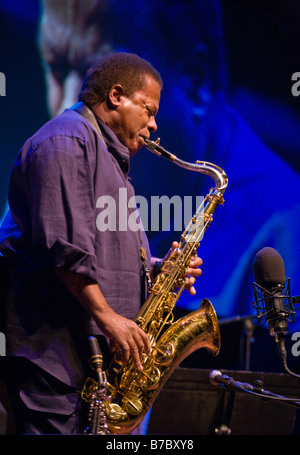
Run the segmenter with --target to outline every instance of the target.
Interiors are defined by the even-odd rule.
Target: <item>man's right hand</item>
[[[109,308],[107,312],[102,313],[101,318],[98,324],[99,327],[106,336],[110,338],[112,345],[120,348],[122,353],[122,360],[123,364],[126,364],[131,356],[135,366],[139,371],[143,369],[141,362],[142,353],[144,352],[148,355],[150,354],[151,346],[147,335],[135,322],[123,317],[119,315]]]
[[[93,318],[99,328],[111,341],[112,345],[118,346],[121,350],[122,354],[122,363],[127,363],[131,355],[135,366],[138,370],[142,370],[141,358],[144,351],[148,356],[151,349],[149,340],[147,335],[135,322],[115,313],[108,304],[97,283],[91,280],[87,276],[77,274],[60,269],[56,269],[57,274],[67,288],[82,305]]]

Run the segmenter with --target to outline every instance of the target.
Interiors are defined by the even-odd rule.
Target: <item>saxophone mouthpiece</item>
[[[172,161],[176,160],[176,156],[173,154],[164,149],[163,147],[159,145],[160,143],[160,139],[159,137],[156,141],[152,141],[146,137],[141,135],[141,136],[144,140],[146,148],[152,152],[169,160]]]

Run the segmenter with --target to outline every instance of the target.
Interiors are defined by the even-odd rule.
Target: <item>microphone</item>
[[[270,398],[278,400],[283,403],[300,408],[300,403],[299,398],[290,398],[280,395],[274,393],[270,391],[265,389],[261,380],[256,379],[254,385],[244,382],[236,381],[231,377],[224,375],[218,370],[214,370],[209,374],[209,378],[212,385],[220,385],[226,389],[230,391],[239,391],[246,392],[250,394],[255,396],[259,396],[263,398]]]
[[[281,337],[288,333],[288,326],[287,321],[290,315],[294,321],[293,317],[295,313],[290,292],[289,278],[288,281],[285,276],[285,269],[284,262],[280,254],[273,248],[269,247],[265,247],[257,253],[253,261],[253,271],[255,282],[253,283],[255,300],[253,306],[257,311],[257,315],[258,319],[264,317],[268,324],[270,336]]]
[[[253,273],[256,282],[253,283],[255,301],[252,305],[257,311],[258,322],[264,316],[269,328],[270,335],[274,336],[277,343],[278,351],[285,369],[290,374],[296,377],[300,377],[289,369],[287,365],[287,355],[285,345],[285,336],[288,332],[288,326],[287,322],[290,316],[293,323],[295,312],[293,305],[293,301],[297,303],[299,298],[293,298],[290,294],[290,281],[285,276],[285,269],[284,262],[280,254],[273,248],[269,247],[265,247],[258,252],[253,261]]]
[[[237,381],[227,375],[223,375],[220,371],[216,370],[214,370],[210,373],[209,378],[212,385],[217,385],[219,384],[226,388],[226,389],[231,390],[246,391],[244,390],[253,391],[255,387],[250,384]]]

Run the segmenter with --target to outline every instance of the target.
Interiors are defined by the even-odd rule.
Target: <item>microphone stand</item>
[[[251,345],[254,341],[254,334],[255,326],[253,322],[253,317],[249,317],[244,319],[243,324],[243,333],[240,340],[240,350],[241,356],[240,361],[241,367],[243,362],[243,357],[245,360],[244,370],[248,371],[250,370],[251,346]]]
[[[263,388],[263,382],[259,380],[256,380],[254,385],[247,383],[240,382],[235,380],[231,377],[224,375],[218,370],[214,370],[210,373],[209,377],[211,384],[216,385],[220,385],[227,390],[231,391],[233,390],[248,393],[253,396],[257,396],[264,399],[268,398],[293,407],[300,408],[300,402],[298,398],[290,398],[280,395],[274,393],[270,391]]]

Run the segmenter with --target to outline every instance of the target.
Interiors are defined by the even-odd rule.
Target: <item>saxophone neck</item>
[[[165,149],[160,145],[160,141],[159,137],[156,141],[152,141],[146,137],[142,136],[144,140],[146,148],[157,155],[162,156],[177,165],[188,170],[190,170],[202,173],[208,175],[213,178],[216,186],[216,190],[223,195],[227,187],[228,183],[228,179],[226,174],[223,169],[216,165],[215,164],[203,161],[197,161],[193,163],[185,161],[179,158]]]

